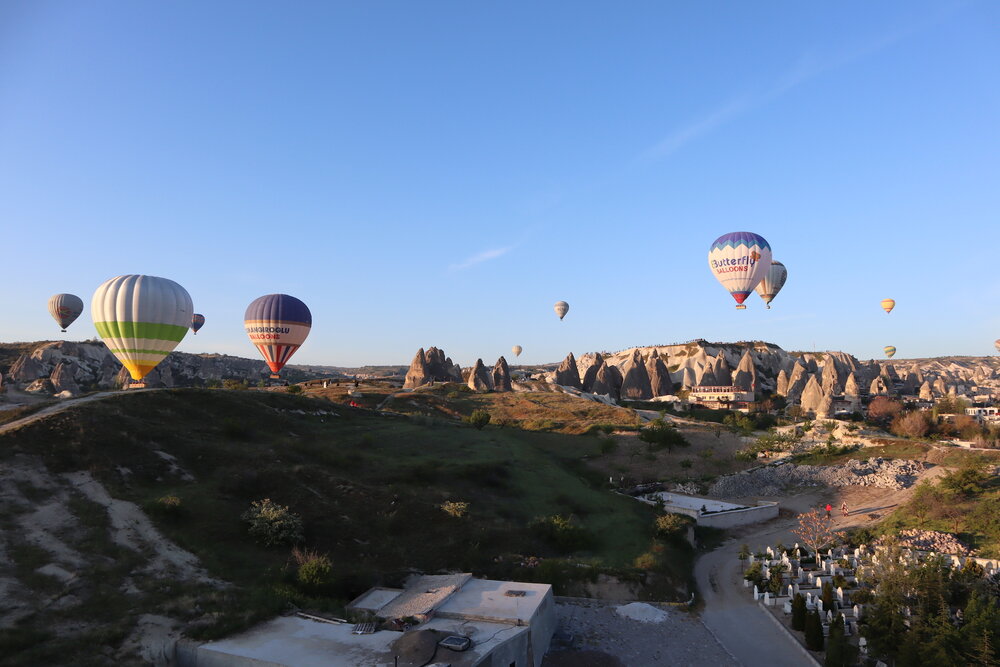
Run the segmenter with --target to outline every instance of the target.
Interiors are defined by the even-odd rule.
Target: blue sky
[[[1000,224],[1000,6],[995,2],[688,3],[567,3],[362,2],[0,2],[0,200],[5,268],[0,341],[31,340],[61,336],[44,307],[51,293],[80,294],[88,309],[66,336],[77,341],[94,335],[89,298],[103,280],[126,272],[166,276],[185,286],[208,323],[177,349],[257,356],[241,328],[244,307],[259,295],[281,291],[302,298],[313,311],[314,329],[291,363],[408,363],[417,347],[438,345],[462,365],[494,360],[518,342],[527,363],[559,360],[567,353],[681,341],[765,339],[788,349],[842,349],[867,360],[892,343],[901,357],[990,354],[1000,333],[1000,288],[993,243]],[[763,234],[790,273],[770,312],[753,295],[742,313],[708,270],[706,255],[716,236],[740,229]],[[551,309],[560,298],[572,306],[561,323]],[[887,295],[898,302],[890,316],[877,305]]]

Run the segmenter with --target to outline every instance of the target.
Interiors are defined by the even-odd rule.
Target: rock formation
[[[571,351],[557,369],[555,373],[555,384],[577,388],[582,390],[582,385],[579,373],[573,353]]]
[[[653,396],[649,377],[640,352],[636,350],[624,370],[620,394],[623,399],[630,400],[649,400]]]
[[[788,375],[784,369],[779,371],[777,378],[775,393],[782,396],[787,395],[789,383]]]
[[[496,363],[492,372],[492,382],[494,390],[500,392],[507,392],[512,391],[512,383],[508,364],[502,355]]]
[[[50,378],[55,393],[69,392],[69,394],[75,396],[81,393],[79,387],[74,378],[73,361],[60,361],[53,369]]]
[[[478,359],[469,374],[468,385],[473,391],[480,392],[492,391],[493,387],[492,375],[486,368],[481,359]]]
[[[432,382],[463,382],[461,368],[454,364],[450,358],[446,357],[443,351],[435,347],[431,347],[425,352],[422,347],[417,352],[405,376],[404,389],[413,389]]]
[[[592,392],[592,388],[598,371],[600,367],[604,362],[604,357],[599,353],[594,353],[593,363],[587,368],[582,379],[582,390],[588,392]]]
[[[803,411],[808,414],[810,413],[815,414],[824,396],[821,386],[815,374],[811,374],[802,392],[800,402]]]
[[[609,395],[611,398],[616,400],[620,398],[620,389],[623,379],[619,370],[614,366],[603,360],[597,371],[591,391],[595,394]]]
[[[742,357],[733,378],[733,385],[741,388],[747,390],[754,388],[756,384],[756,371],[751,353],[748,347]]]
[[[649,378],[651,392],[653,397],[672,395],[674,390],[668,369],[655,350],[647,361],[646,366],[646,371]]]

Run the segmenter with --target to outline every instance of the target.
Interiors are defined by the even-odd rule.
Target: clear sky
[[[991,354],[1000,330],[997,242],[1000,237],[1000,3],[994,2],[425,2],[172,2],[7,0],[0,4],[0,222],[3,232],[0,341],[36,340],[63,336],[45,311],[48,296],[62,291],[80,294],[88,308],[65,336],[74,341],[94,336],[88,303],[97,285],[116,274],[143,273],[171,278],[186,287],[208,324],[178,350],[258,356],[241,329],[244,307],[259,295],[281,291],[301,298],[313,310],[313,333],[290,363],[408,363],[417,347],[438,345],[462,365],[494,360],[518,342],[525,362],[557,361],[567,354],[682,341],[766,339],[788,349],[842,349],[867,360],[894,344],[900,357]],[[753,294],[742,313],[708,270],[707,251],[716,236],[739,229],[761,233],[790,274],[769,312]],[[562,298],[572,307],[561,323],[551,309]],[[898,301],[891,316],[878,307],[885,296]]]

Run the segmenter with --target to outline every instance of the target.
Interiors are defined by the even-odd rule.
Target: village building
[[[551,585],[478,579],[469,574],[419,576],[403,589],[375,587],[348,604],[347,611],[368,615],[373,621],[357,624],[305,614],[278,617],[236,637],[200,644],[188,642],[177,645],[177,664],[181,667],[239,667],[321,665],[328,667],[352,667],[360,664],[375,667],[404,667],[439,664],[455,667],[540,667],[556,626],[555,605]]]
[[[719,408],[739,410],[749,409],[750,405],[754,400],[754,392],[737,386],[695,386],[690,389],[688,400],[701,406],[711,408]]]

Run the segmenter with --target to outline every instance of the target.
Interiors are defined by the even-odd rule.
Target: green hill
[[[604,489],[604,476],[588,468],[582,458],[596,453],[599,442],[593,437],[489,427],[483,430],[419,417],[387,416],[318,399],[275,392],[183,389],[122,394],[73,407],[0,436],[0,459],[11,473],[1,482],[14,491],[0,498],[0,522],[11,559],[0,567],[0,576],[19,581],[11,602],[23,612],[13,621],[0,615],[0,654],[11,664],[57,664],[83,646],[104,646],[93,660],[100,664],[129,644],[142,614],[161,614],[177,620],[189,635],[219,637],[294,605],[340,612],[345,601],[374,584],[397,584],[411,571],[463,570],[491,577],[552,582],[562,594],[578,592],[579,582],[605,573],[636,582],[643,596],[659,599],[687,598],[691,552],[680,544],[653,540],[653,510]],[[165,537],[198,557],[210,576],[232,584],[224,587],[152,571],[159,547],[122,542],[115,513],[83,492],[81,470],[102,484],[112,498],[142,506]],[[331,575],[305,584],[298,580],[290,546],[265,547],[252,540],[241,516],[253,503],[267,497],[303,518],[304,536],[300,551],[329,556]],[[83,559],[67,583],[49,565],[70,569],[50,542],[32,537],[25,518],[48,506],[64,506],[74,519],[51,534]],[[447,502],[469,503],[463,516],[453,516],[441,508]]]

